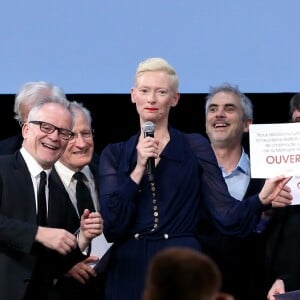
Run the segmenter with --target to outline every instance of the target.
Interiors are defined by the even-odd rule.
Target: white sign
[[[96,237],[92,240],[90,257],[91,256],[98,256],[100,260],[113,244],[114,243],[109,243],[104,236],[103,232],[102,234]],[[96,267],[94,266],[98,263],[90,263],[89,265],[93,267]]]
[[[273,124],[251,124],[249,130],[250,153],[251,171],[251,178],[270,178],[279,175],[283,175],[287,176],[296,175],[300,176],[300,123],[277,123]]]

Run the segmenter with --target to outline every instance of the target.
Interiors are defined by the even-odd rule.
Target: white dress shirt
[[[63,164],[59,161],[58,160],[55,164],[55,168],[63,183],[64,187],[65,187],[74,206],[78,214],[77,206],[76,191],[76,186],[77,180],[73,178],[73,176],[76,172],[70,169]],[[86,177],[88,181],[87,184],[91,193],[92,198],[94,206],[97,212],[98,210],[99,212],[99,205],[98,194],[96,189],[94,177],[89,167],[88,166],[84,166],[81,171]]]

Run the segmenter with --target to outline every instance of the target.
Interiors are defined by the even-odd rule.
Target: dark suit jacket
[[[0,267],[0,299],[5,300],[22,300],[29,283],[33,278],[43,283],[51,283],[55,277],[69,269],[74,263],[84,258],[78,248],[69,255],[65,256],[60,255],[56,252],[48,249],[39,244],[34,242],[34,239],[38,228],[36,218],[36,209],[34,193],[31,177],[22,155],[18,150],[15,154],[0,156]],[[66,203],[64,194],[59,191],[51,176],[49,176],[49,200],[48,219],[49,227],[64,228],[73,233],[74,227],[72,220],[72,214],[70,208],[71,203]],[[39,270],[38,276],[34,276],[37,267]]]
[[[21,132],[19,134],[9,137],[5,139],[0,140],[0,155],[12,154],[16,152],[17,150],[21,148],[23,140],[23,138]]]
[[[223,277],[223,291],[230,293],[235,297],[235,300],[242,300],[253,299],[258,300],[266,298],[263,289],[263,279],[261,274],[263,273],[264,245],[264,239],[263,235],[254,233],[246,237],[230,236],[220,233],[211,221],[208,214],[205,213],[200,224],[200,240],[203,251],[213,258],[219,267]],[[245,195],[245,197],[258,193],[264,184],[264,180],[258,179],[251,179]]]
[[[281,208],[274,208],[273,211],[272,219],[267,229],[266,260],[266,267],[267,289],[269,289],[273,283],[275,279],[279,278],[284,279],[286,291],[290,291],[300,289],[300,260],[299,256],[300,250],[300,205],[294,205]]]
[[[83,285],[72,278],[67,277],[63,275],[59,276],[55,289],[55,300],[70,300],[95,299],[100,300],[103,298],[104,288],[104,274],[100,274],[95,278],[90,278],[87,284]],[[52,173],[53,178],[57,189],[59,189],[61,193],[67,193],[67,197],[65,201],[71,203],[69,196],[55,168],[53,168]],[[98,188],[98,168],[99,158],[98,154],[94,153],[92,160],[89,166],[94,176],[95,180],[95,187]],[[73,225],[78,228],[80,225],[80,219],[72,203],[72,209],[73,213],[72,220]]]

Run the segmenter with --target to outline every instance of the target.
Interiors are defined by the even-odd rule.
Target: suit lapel
[[[33,185],[30,173],[24,160],[22,156],[18,150],[15,155],[15,166],[13,171],[14,183],[16,186],[17,191],[20,196],[18,199],[17,210],[21,213],[26,214],[26,219],[33,223],[37,222],[36,221],[36,207],[34,191]]]

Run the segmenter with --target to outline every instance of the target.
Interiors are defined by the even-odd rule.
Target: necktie
[[[37,197],[38,201],[38,211],[37,218],[38,224],[42,226],[46,226],[47,222],[47,216],[46,197],[46,193],[45,188],[47,180],[46,175],[46,174],[43,170],[40,174],[40,180],[38,189],[38,193]]]
[[[81,172],[76,172],[73,176],[77,181],[76,187],[76,191],[77,205],[79,216],[81,216],[84,210],[84,209],[88,209],[91,211],[95,211],[95,210],[90,192],[89,188],[88,187],[84,182],[84,180],[87,180],[85,175]]]

